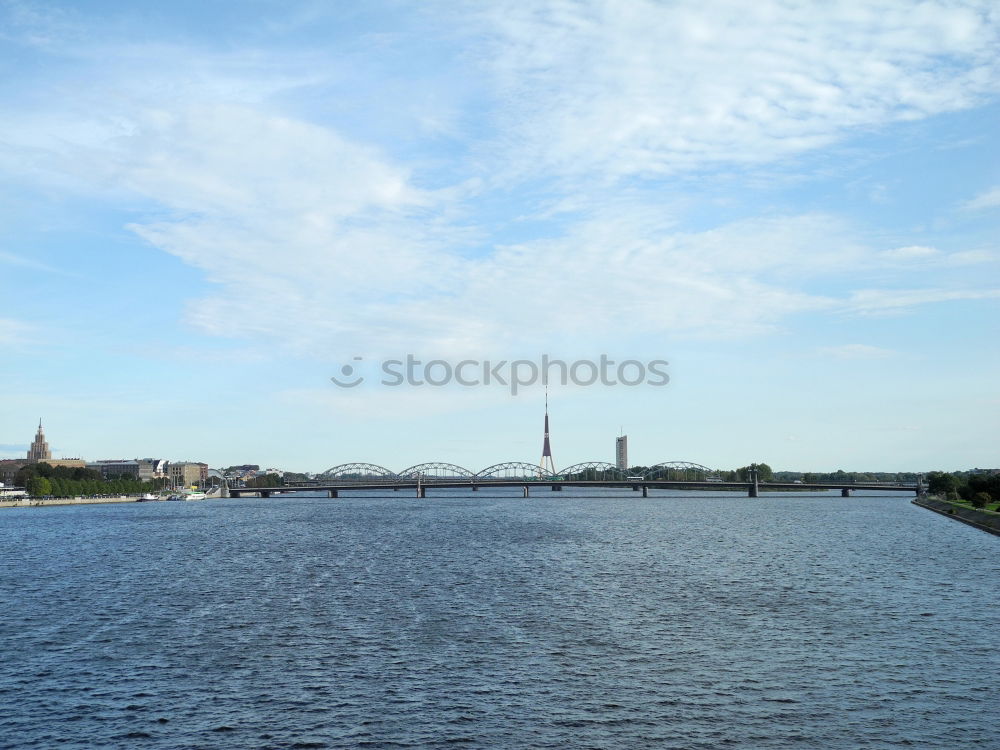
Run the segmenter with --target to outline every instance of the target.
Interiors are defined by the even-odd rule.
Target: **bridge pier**
[[[328,497],[332,498],[336,498],[339,496],[337,490],[329,490],[328,493]]]
[[[554,484],[550,487],[552,491],[562,491],[562,486],[560,485]]]
[[[631,487],[632,491],[638,491],[640,490],[640,486],[638,485],[632,485]]]
[[[261,491],[259,494],[261,498],[270,498],[272,494],[268,491]]]
[[[524,498],[528,498],[530,496],[529,487],[528,485],[523,485],[523,496]]]
[[[841,497],[851,497],[851,490],[848,488],[842,488],[841,491]]]
[[[479,486],[473,484],[472,487],[472,491],[477,491],[479,490]]]
[[[748,489],[748,497],[753,498],[759,498],[759,492],[758,473],[756,467],[750,469],[750,483]]]
[[[417,485],[417,498],[420,499],[426,498],[426,487],[422,485]]]
[[[642,489],[642,497],[647,498],[648,496],[648,487],[644,484],[641,489]]]

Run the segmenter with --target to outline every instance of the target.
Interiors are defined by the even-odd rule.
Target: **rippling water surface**
[[[0,510],[0,690],[0,747],[255,748],[359,747],[820,748],[1000,748],[998,575],[1000,539],[913,506],[907,497],[780,496],[750,500],[740,495],[635,497],[631,492],[517,498],[458,491],[418,501],[409,497],[286,498]]]

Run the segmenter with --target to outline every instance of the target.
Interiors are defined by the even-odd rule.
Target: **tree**
[[[1000,474],[994,474],[990,475],[984,474],[975,474],[968,477],[968,485],[973,492],[983,492],[989,494],[992,499],[1000,499]]]
[[[26,488],[29,495],[33,497],[39,497],[51,494],[52,488],[50,480],[44,477],[34,476],[28,482]]]
[[[953,475],[943,472],[932,472],[927,475],[927,487],[930,494],[941,494],[947,496],[950,494],[957,494],[958,481]]]
[[[992,502],[992,498],[990,494],[985,492],[979,492],[971,497],[971,503],[975,508],[980,509],[984,508],[988,503]]]
[[[259,487],[263,487],[280,486],[284,483],[281,477],[275,474],[268,474],[264,476],[258,476],[254,478],[252,486]]]
[[[764,482],[771,481],[773,474],[771,467],[765,463],[751,464],[738,469],[737,473],[741,481],[748,481],[751,469],[756,469],[759,481]]]

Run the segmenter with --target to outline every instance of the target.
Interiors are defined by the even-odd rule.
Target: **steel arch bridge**
[[[369,463],[345,463],[331,468],[322,473],[319,478],[325,479],[359,483],[388,482],[398,481],[399,476],[385,467]]]
[[[485,480],[492,479],[515,480],[535,480],[547,477],[539,465],[518,461],[511,461],[498,463],[481,470],[474,475],[476,479]]]
[[[520,461],[510,461],[494,464],[476,472],[449,462],[423,462],[397,472],[376,464],[360,462],[345,463],[333,467],[318,475],[317,479],[359,483],[386,483],[420,479],[450,481],[502,480],[515,481],[549,480],[584,481],[609,481],[636,480],[640,478],[611,463],[600,461],[581,462],[562,469],[554,475],[549,475],[537,464]],[[653,465],[640,477],[645,480],[686,481],[709,481],[718,478],[717,472],[701,464],[685,461],[666,461]]]
[[[415,479],[419,477],[431,479],[445,479],[449,480],[462,479],[473,479],[475,475],[472,471],[454,464],[443,462],[427,462],[412,466],[398,473],[398,477],[404,479]]]
[[[645,479],[653,480],[658,479],[680,481],[706,481],[709,477],[717,477],[717,472],[705,466],[696,463],[684,461],[669,461],[659,463],[649,468],[644,475]]]
[[[627,469],[622,469],[611,463],[596,461],[580,463],[561,469],[556,476],[561,479],[583,481],[612,480],[625,480],[630,476]]]

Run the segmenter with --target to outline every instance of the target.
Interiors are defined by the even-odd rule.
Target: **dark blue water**
[[[418,501],[402,493],[392,498],[286,498],[0,510],[1,747],[52,748],[536,747],[567,748],[1000,748],[999,539],[911,505],[908,497],[697,497],[573,496],[566,492],[526,499],[459,492]]]

